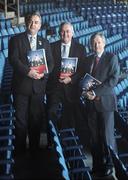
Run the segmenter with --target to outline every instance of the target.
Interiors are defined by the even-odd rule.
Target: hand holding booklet
[[[87,72],[80,83],[80,86],[82,90],[82,99],[86,97],[87,96],[87,92],[90,91],[90,94],[91,92],[93,97],[95,95],[93,93],[95,92],[90,90],[94,90],[96,87],[97,86],[101,84],[101,81],[98,80],[89,74]]]
[[[69,57],[67,58],[63,57],[61,61],[60,77],[61,78],[69,77],[75,73],[76,72],[78,59],[77,57]]]
[[[89,74],[87,72],[80,83],[80,87],[81,85],[82,90],[87,91],[91,90],[93,87],[93,90],[96,86],[101,84],[101,82]]]
[[[29,51],[27,56],[28,58],[29,64],[31,69],[33,69],[37,70],[39,74],[46,73],[48,73],[48,68],[46,59],[45,50],[46,49],[40,49],[33,51]]]

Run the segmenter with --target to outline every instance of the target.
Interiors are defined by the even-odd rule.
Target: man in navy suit
[[[85,56],[85,50],[84,46],[76,42],[73,38],[74,33],[72,24],[68,22],[65,22],[60,25],[59,35],[60,33],[60,40],[56,42],[51,44],[54,61],[55,66],[54,67],[52,75],[50,78],[51,80],[51,84],[49,84],[49,89],[53,91],[50,92],[50,99],[49,105],[50,107],[49,114],[53,114],[54,113],[56,109],[56,105],[58,102],[62,103],[62,109],[63,109],[62,113],[62,117],[59,124],[59,128],[72,127],[74,127],[76,122],[77,117],[79,110],[79,95],[78,91],[79,87],[79,81],[80,79],[83,75],[84,71],[83,66],[84,68]],[[65,77],[60,78],[61,61],[62,57],[77,57],[78,59],[77,67],[76,71],[73,75]],[[63,46],[67,47],[66,53],[64,55],[63,52]],[[52,118],[52,115],[49,116]]]
[[[91,148],[93,163],[93,173],[97,176],[108,176],[112,174],[113,165],[112,160],[108,146],[110,146],[115,150],[114,126],[114,113],[117,109],[117,103],[116,96],[114,92],[114,86],[118,83],[119,73],[119,67],[118,60],[117,56],[104,50],[105,46],[105,38],[103,34],[101,33],[97,33],[91,36],[91,44],[94,54],[90,55],[87,60],[85,68],[87,73],[89,73],[98,80],[102,83],[96,87],[89,90],[86,94],[86,109],[88,116],[88,124],[91,134]],[[99,60],[97,66],[95,63],[96,58],[97,59]]]
[[[48,76],[51,72],[53,68],[53,62],[51,50],[49,42],[41,37],[37,34],[41,26],[41,16],[37,11],[26,17],[26,31],[11,38],[9,45],[9,61],[13,68],[13,76],[12,85],[14,101],[15,113],[16,118],[15,125],[16,129],[15,130],[16,139],[15,142],[16,152],[24,152],[26,148],[26,137],[28,134],[29,140],[29,147],[32,153],[39,149],[40,133],[42,125],[46,125],[45,118],[44,98],[45,92]],[[28,60],[27,55],[30,50],[32,50],[30,44],[30,40],[33,36],[35,39],[34,45],[34,49],[43,49],[45,50],[49,73],[45,74],[44,73],[40,74],[38,70],[30,68]]]

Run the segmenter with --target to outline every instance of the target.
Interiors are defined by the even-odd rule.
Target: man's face
[[[92,45],[93,51],[98,54],[103,52],[104,51],[105,43],[103,39],[98,35],[94,38]]]
[[[41,26],[41,22],[40,18],[36,15],[32,16],[28,23],[28,27],[27,28],[30,34],[33,35],[37,34],[37,33],[39,30]]]
[[[72,40],[73,35],[73,31],[72,27],[68,24],[67,24],[63,25],[63,26],[60,33],[61,38],[62,42],[67,44],[68,43]]]

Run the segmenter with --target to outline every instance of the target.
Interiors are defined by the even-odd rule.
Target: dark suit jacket
[[[104,52],[101,57],[96,69],[95,73],[93,76],[97,79],[103,83],[94,89],[95,94],[101,99],[99,100],[94,100],[94,104],[98,112],[108,111],[112,111],[117,110],[117,107],[116,96],[113,89],[116,84],[117,84],[119,76],[119,72],[120,68],[119,67],[118,60],[117,56],[107,52]],[[86,72],[90,73],[91,74],[93,66],[94,60],[94,55],[90,55],[92,56],[89,56],[86,62],[86,67],[85,65]],[[90,101],[89,101],[90,103],[92,102]]]
[[[54,65],[55,63],[54,69],[52,75],[52,80],[50,81],[54,82],[53,86],[51,87],[54,87],[54,96],[55,94],[53,101],[58,100],[62,98],[66,99],[67,101],[72,102],[78,101],[79,98],[78,93],[78,84],[81,77],[84,73],[84,68],[83,70],[85,59],[85,51],[84,46],[81,45],[77,43],[73,40],[72,39],[69,55],[69,57],[78,57],[78,62],[77,69],[75,74],[71,76],[71,83],[67,84],[68,85],[63,84],[58,81],[59,79],[61,63],[61,41],[57,41],[57,42],[51,44],[53,57],[54,59]]]
[[[43,93],[44,95],[45,91],[46,83],[48,78],[46,77],[49,75],[45,75],[45,77],[39,80],[35,80],[27,76],[27,75],[30,70],[27,58],[27,54],[30,49],[30,44],[26,32],[19,34],[11,38],[9,44],[9,59],[10,63],[13,67],[13,78],[12,87],[14,92],[19,93],[26,95],[30,95],[32,92],[33,91],[36,93]],[[47,60],[49,73],[52,71],[53,67],[53,62],[52,55],[49,43],[48,41],[44,39],[39,36],[37,36],[37,49],[39,49],[44,48],[46,53],[46,58]]]

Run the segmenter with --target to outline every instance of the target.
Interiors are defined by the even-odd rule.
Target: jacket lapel
[[[61,59],[61,41],[59,41],[57,45],[57,49],[56,47],[57,53],[59,58]]]
[[[95,60],[95,56],[93,54],[90,60],[90,65],[91,63],[90,70],[90,74],[92,74],[93,69]]]
[[[23,35],[23,37],[22,41],[23,39],[22,44],[23,42],[23,48],[24,46],[27,50],[31,50],[31,49],[29,41],[27,34],[27,33],[26,31]]]
[[[73,57],[74,55],[75,43],[74,45],[73,41],[72,39],[70,50],[69,53],[69,57]]]

